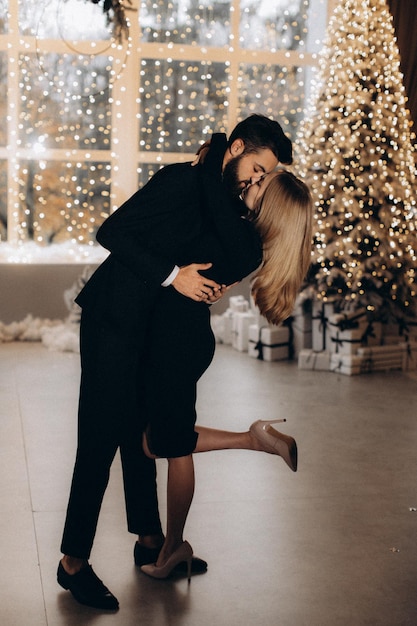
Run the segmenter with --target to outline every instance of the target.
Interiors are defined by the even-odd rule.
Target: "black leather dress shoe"
[[[134,547],[134,557],[135,565],[139,567],[146,564],[152,564],[156,562],[161,548],[150,548],[142,546],[137,540]],[[208,566],[207,562],[197,557],[192,557],[191,572],[193,574],[200,574],[206,572]],[[174,568],[173,573],[182,574],[187,574],[187,564],[185,561],[180,563]]]
[[[96,575],[90,565],[83,568],[75,574],[71,575],[67,573],[60,562],[58,567],[57,576],[58,583],[65,589],[70,591],[75,599],[81,604],[100,609],[111,610],[117,610],[119,606],[118,600],[109,590]]]

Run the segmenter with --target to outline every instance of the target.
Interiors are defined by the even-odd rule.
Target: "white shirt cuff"
[[[164,281],[162,284],[163,287],[167,287],[170,286],[176,277],[178,273],[180,268],[177,266],[176,265],[169,275]]]

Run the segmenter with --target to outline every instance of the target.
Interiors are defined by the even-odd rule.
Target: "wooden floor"
[[[196,455],[197,490],[185,534],[197,554],[210,562],[207,574],[194,577],[189,587],[184,579],[156,582],[134,568],[132,554],[135,538],[126,531],[120,467],[116,458],[102,511],[92,561],[95,570],[121,602],[118,613],[107,614],[79,605],[56,582],[59,547],[75,450],[79,362],[78,354],[48,351],[41,343],[0,344],[0,594],[0,624],[7,626],[139,625],[144,626],[415,626],[417,622],[417,400],[415,373],[381,373],[350,377],[327,372],[301,371],[294,363],[264,363],[220,345],[213,364],[200,383],[198,423],[233,430],[245,430],[255,418],[287,417],[282,429],[296,436],[299,449],[299,471],[294,475],[278,457],[247,451],[226,451]],[[165,461],[158,461],[161,510],[164,519],[166,471]]]

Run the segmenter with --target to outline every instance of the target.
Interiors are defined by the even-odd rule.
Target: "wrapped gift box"
[[[382,343],[385,344],[394,343],[393,337],[398,337],[398,343],[405,341],[412,340],[417,341],[417,319],[402,319],[395,323],[394,322],[382,324]]]
[[[362,347],[358,349],[358,355],[363,356],[362,368],[362,372],[369,372],[395,370],[403,370],[404,359],[406,352],[406,343],[402,344],[394,345],[387,345],[371,347]]]
[[[298,366],[300,369],[321,370],[330,370],[330,363],[331,353],[328,351],[315,351],[311,349],[304,349],[300,351],[298,358]]]
[[[330,360],[330,370],[334,372],[343,374],[348,375],[356,375],[361,374],[361,368],[364,357],[356,355],[349,355],[333,353]]]
[[[405,342],[395,345],[384,345],[368,347],[362,347],[358,349],[358,354],[366,357],[371,356],[375,358],[384,358],[389,357],[393,355],[395,356],[403,353],[405,349],[406,344]]]
[[[372,346],[381,344],[381,338],[382,328],[380,322],[371,322],[367,320],[366,312],[349,316],[345,314],[336,314],[329,317],[328,324],[330,341],[329,344],[329,349],[333,352],[340,354],[352,355],[357,353],[358,348],[364,345]]]
[[[312,305],[311,300],[307,300],[301,303],[297,303],[291,316],[289,319],[290,325],[290,340],[292,343],[292,356],[297,357],[302,349],[312,349]]]
[[[412,339],[405,343],[403,357],[403,370],[408,371],[417,369],[417,339]]]
[[[235,315],[239,312],[247,312],[249,309],[249,302],[241,295],[236,296],[229,297],[229,306],[225,312],[220,315],[213,315],[211,319],[211,326],[217,342],[226,344],[227,345],[232,345],[233,343],[235,333],[234,322]]]
[[[220,334],[219,338],[221,342],[227,345],[231,345],[233,336],[233,321],[235,313],[229,307],[221,316],[223,320],[219,324],[221,334]]]
[[[227,345],[232,345],[235,331],[234,326],[234,321],[235,315],[239,312],[245,312],[249,311],[249,301],[245,299],[243,295],[238,295],[229,297],[229,306],[226,311],[219,316],[212,316],[212,322],[211,320],[212,329],[216,339],[219,343],[223,343]]]
[[[383,334],[382,339],[382,345],[398,345],[398,344],[403,342],[404,337],[403,339],[399,334],[391,335]]]
[[[382,343],[382,326],[381,322],[375,321],[369,321],[365,329],[365,334],[364,332],[363,341],[364,345],[369,346],[380,346]]]
[[[328,344],[329,340],[328,337],[328,325],[329,317],[334,314],[334,302],[328,302],[324,303],[320,301],[313,301],[312,306],[312,347],[313,351],[318,352],[323,351],[329,348]]]
[[[285,360],[289,358],[289,338],[290,332],[288,327],[284,326],[260,326],[257,324],[253,324],[249,327],[248,344],[248,354],[252,357],[267,361],[272,361]]]
[[[356,328],[341,330],[337,323],[332,322],[332,315],[329,321],[329,349],[336,354],[345,355],[353,355],[357,353],[358,348],[363,345],[363,336],[367,326],[366,322],[361,324]]]
[[[211,328],[217,343],[224,343],[225,327],[225,320],[224,315],[212,314],[210,317]]]
[[[370,356],[368,357],[364,357],[361,368],[362,373],[369,373],[381,371],[402,370],[403,368],[403,358],[392,357],[388,359],[376,359]]]
[[[252,294],[250,296],[250,309],[253,313],[255,316],[255,324],[256,324],[261,327],[262,326],[268,326],[270,325],[267,319],[261,314],[259,309],[255,303]]]
[[[229,299],[229,308],[233,313],[242,312],[247,312],[249,309],[249,301],[242,295],[235,296],[231,296]]]
[[[403,333],[402,333],[406,340],[412,340],[417,341],[417,320],[413,319],[414,320],[405,320],[404,325]]]
[[[312,331],[312,304],[311,300],[305,300],[301,302],[297,300],[293,311],[291,316],[299,329],[305,331]]]
[[[232,347],[237,350],[243,352],[248,351],[249,330],[249,326],[255,323],[255,316],[250,310],[245,312],[235,312],[233,316],[232,325]]]
[[[398,323],[382,323],[382,345],[389,344],[399,343],[404,340],[404,338],[401,333],[402,333],[402,329]],[[395,336],[397,339],[397,341],[394,341]]]

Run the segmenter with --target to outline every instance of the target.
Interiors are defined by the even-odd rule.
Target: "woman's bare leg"
[[[157,561],[156,565],[159,566],[163,565],[169,557],[183,542],[183,531],[194,494],[195,481],[194,466],[192,455],[187,456],[168,459],[167,507],[167,522],[166,537]]]
[[[215,450],[230,449],[240,449],[260,451],[276,455],[281,456],[293,472],[297,471],[297,462],[298,456],[296,443],[293,437],[281,433],[272,427],[272,424],[287,421],[284,419],[276,419],[272,420],[258,420],[251,425],[249,431],[241,432],[233,432],[197,426],[195,429],[199,436],[197,442],[194,452],[203,452]]]
[[[167,494],[167,525],[166,538],[157,561],[157,566],[163,565],[169,557],[183,542],[183,531],[194,494],[195,480],[193,458],[189,456],[169,459]],[[225,449],[245,449],[252,450],[259,449],[256,445],[256,441],[249,432],[233,432],[197,426],[195,430],[199,435],[194,453]]]
[[[227,431],[199,426],[195,426],[195,431],[199,434],[197,444],[194,452],[204,452],[216,450],[234,449],[257,450],[261,450],[261,447],[258,445],[256,440],[249,431],[243,432],[237,432]]]
[[[194,494],[195,480],[193,458],[191,454],[187,456],[168,459],[167,510],[167,528],[165,540],[156,564],[159,567],[163,565],[174,551],[182,544],[185,524]],[[262,445],[251,431],[239,432],[227,431],[200,426],[196,426],[195,430],[199,435],[194,453],[231,449],[239,449],[265,451]],[[151,456],[145,435],[144,440],[144,447],[145,453]]]

